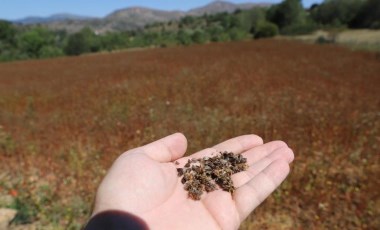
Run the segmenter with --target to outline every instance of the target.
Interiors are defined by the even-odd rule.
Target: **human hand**
[[[118,210],[138,216],[152,229],[237,229],[245,218],[267,197],[275,190],[286,177],[289,172],[289,163],[293,162],[294,155],[292,151],[284,142],[275,141],[264,144],[261,138],[255,135],[244,135],[223,142],[211,148],[207,148],[188,157],[183,157],[187,148],[187,140],[182,134],[177,133],[144,146],[127,151],[115,161],[99,187],[97,192],[93,215],[112,210]],[[182,167],[191,158],[200,158],[221,151],[228,151],[241,154],[248,159],[249,170],[232,175],[232,178],[236,189],[233,195],[220,189],[209,193],[204,193],[200,201],[190,200],[177,174],[176,167]],[[180,162],[175,166],[174,161]]]

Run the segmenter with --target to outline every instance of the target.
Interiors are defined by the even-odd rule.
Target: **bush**
[[[316,44],[330,44],[335,42],[335,40],[334,39],[323,36],[319,36],[315,41]]]
[[[45,46],[40,49],[39,56],[41,58],[50,58],[54,57],[63,56],[64,54],[63,50],[60,48],[53,46]]]
[[[208,39],[207,34],[206,34],[202,31],[196,31],[196,32],[192,34],[191,38],[193,42],[198,44],[202,44],[206,43]]]
[[[26,224],[31,223],[37,220],[38,211],[38,207],[36,205],[32,200],[30,197],[22,197],[24,198],[17,197],[14,202],[14,204],[10,207],[17,210],[17,214],[15,218],[12,221],[13,224]]]
[[[254,35],[254,36],[256,39],[261,38],[265,38],[272,37],[276,36],[279,32],[278,26],[276,24],[269,22],[262,22],[257,26],[256,31]]]
[[[370,29],[380,29],[380,20],[378,21],[372,22],[370,26]]]
[[[179,43],[186,46],[191,44],[192,42],[192,40],[190,34],[188,32],[181,29],[181,30],[178,31],[177,35],[177,39]]]
[[[243,30],[237,28],[233,28],[228,31],[230,38],[232,41],[236,41],[244,39],[244,38],[248,36],[247,35]]]
[[[291,25],[286,27],[281,30],[281,33],[287,35],[298,35],[309,34],[313,32],[318,29],[318,26],[310,23],[311,24],[307,24]]]
[[[231,40],[230,37],[231,36],[227,33],[226,32],[219,34],[220,35],[216,38],[216,42],[226,42]]]
[[[11,135],[5,132],[5,131],[1,125],[0,126],[0,148],[1,152],[3,152],[5,156],[10,156],[11,154],[15,149],[15,143]]]

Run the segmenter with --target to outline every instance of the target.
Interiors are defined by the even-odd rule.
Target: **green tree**
[[[180,44],[185,45],[189,45],[193,42],[192,41],[190,34],[186,31],[182,29],[180,29],[177,34],[177,39]]]
[[[354,28],[365,28],[380,29],[380,1],[378,0],[367,0],[362,6],[359,10],[357,14],[352,20],[349,25]]]
[[[111,50],[126,48],[128,45],[128,40],[129,38],[127,34],[122,32],[117,32],[119,33],[108,33],[103,35],[99,37],[100,41],[100,47],[103,51],[104,50],[113,51]]]
[[[254,8],[254,9],[247,11],[246,11],[245,19],[246,27],[245,25],[246,30],[252,34],[253,35],[255,34],[258,26],[262,23],[267,21],[266,18],[266,9],[264,8]]]
[[[88,27],[86,27],[80,31],[81,35],[82,33],[84,37],[86,42],[88,43],[88,45],[90,52],[96,52],[100,51],[101,47],[101,42],[100,37],[96,35],[92,29]]]
[[[207,34],[205,32],[199,30],[195,31],[192,35],[191,38],[193,42],[199,44],[203,44],[207,42],[208,40]]]
[[[229,33],[230,40],[235,41],[241,40],[247,37],[247,33],[243,30],[239,28],[235,27],[236,28],[230,28],[232,29],[228,30],[228,35]]]
[[[16,30],[14,26],[9,22],[7,21],[0,20],[0,41],[1,43],[5,43],[11,45],[15,45],[15,40]]]
[[[322,4],[318,5],[314,5],[314,6],[311,10],[311,16],[314,21],[320,24],[327,25],[337,26],[348,25],[356,16],[359,12],[363,5],[364,1],[362,0],[325,0]],[[374,0],[378,3],[379,1]]]
[[[276,24],[269,22],[265,21],[260,23],[259,23],[257,27],[255,35],[254,35],[256,39],[261,38],[266,38],[276,36],[279,32],[278,26]]]
[[[159,45],[160,34],[157,32],[146,32],[144,33],[143,34],[144,46],[148,46]]]
[[[146,46],[144,39],[144,34],[140,31],[134,31],[131,35],[131,37],[129,43],[129,47],[142,47]]]
[[[42,58],[50,58],[54,57],[63,56],[64,54],[63,50],[60,48],[56,46],[47,45],[42,47],[39,52],[39,57]]]
[[[231,26],[231,21],[232,17],[230,15],[226,14],[222,14],[220,20],[221,18],[220,22],[221,26],[225,29],[229,29]]]
[[[69,36],[67,44],[64,49],[64,52],[68,55],[79,55],[90,51],[89,45],[86,41],[86,39],[82,33],[76,33]]]
[[[267,19],[271,22],[275,23],[281,29],[290,26],[298,24],[302,24],[305,22],[306,14],[305,10],[304,10],[302,5],[301,0],[285,0],[281,3],[273,6],[268,10],[267,17]]]
[[[21,34],[19,38],[18,39],[18,45],[20,52],[25,54],[30,58],[39,58],[40,56],[41,50],[42,50],[44,46],[53,45],[54,45],[54,34],[46,29],[41,27],[35,27]]]
[[[232,15],[230,21],[230,28],[241,28],[243,24],[240,17],[237,16],[239,15]]]
[[[159,43],[160,47],[165,47],[172,46],[176,44],[177,44],[177,34],[172,31],[165,31],[161,33],[160,39]]]
[[[214,42],[220,42],[218,41],[229,40],[225,38],[228,37],[224,31],[223,27],[222,27],[218,25],[212,25],[207,28],[207,32],[210,36],[210,40]]]
[[[180,21],[181,24],[185,26],[189,26],[193,24],[195,22],[195,18],[192,16],[187,16],[183,17]]]
[[[68,55],[79,55],[83,53],[94,52],[96,52],[100,50],[100,44],[101,46],[100,40],[94,33],[90,28],[85,28],[80,31],[80,32],[73,34],[68,37],[68,41],[64,49],[65,53]]]

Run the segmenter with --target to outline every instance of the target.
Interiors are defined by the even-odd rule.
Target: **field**
[[[315,32],[312,34],[289,37],[286,38],[299,40],[304,41],[310,43],[314,43],[320,38],[324,38],[328,40],[334,39],[334,43],[347,47],[348,47],[354,50],[361,50],[375,52],[380,52],[380,30],[359,29],[357,30],[340,30],[336,29],[331,31],[324,31],[320,30]]]
[[[133,51],[36,61],[29,61],[0,64],[0,206],[17,208],[20,212],[13,224],[25,224],[29,227],[79,229],[89,216],[96,187],[115,158],[126,150],[178,131],[184,133],[189,141],[188,154],[234,136],[250,133],[259,134],[266,141],[281,139],[289,144],[296,156],[291,168],[291,174],[278,190],[243,223],[241,229],[377,229],[380,225],[380,93],[380,60],[377,54],[354,51],[331,45],[317,45],[281,40],[260,40],[255,41]]]

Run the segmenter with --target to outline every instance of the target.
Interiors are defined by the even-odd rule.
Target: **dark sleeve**
[[[88,223],[83,230],[119,230],[126,229],[141,230],[145,230],[149,229],[146,223],[140,218],[129,213],[125,212],[112,210],[113,211],[107,211],[97,214],[90,219]]]

